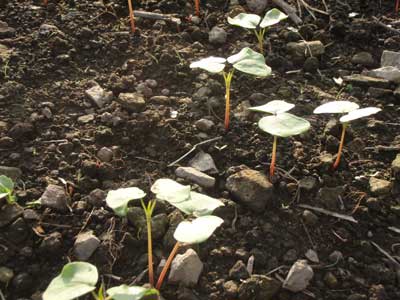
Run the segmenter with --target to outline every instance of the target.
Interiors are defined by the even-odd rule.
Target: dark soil
[[[399,100],[388,90],[383,96],[366,87],[348,85],[342,90],[331,78],[360,73],[366,67],[350,62],[354,54],[364,51],[371,53],[377,68],[383,50],[400,51],[400,35],[377,24],[375,17],[385,24],[395,22],[394,1],[326,0],[330,16],[316,13],[316,21],[304,9],[302,33],[307,40],[321,40],[327,48],[318,61],[318,72],[304,72],[303,61],[294,60],[285,49],[293,37],[287,29],[290,20],[267,31],[273,52],[267,51],[266,59],[274,75],[263,80],[236,73],[232,87],[232,118],[229,133],[223,130],[224,92],[222,78],[189,69],[190,62],[210,55],[227,56],[239,51],[245,44],[256,47],[254,35],[227,25],[228,1],[218,0],[202,1],[203,19],[199,25],[192,23],[192,3],[181,0],[147,0],[136,4],[136,9],[177,15],[183,22],[178,28],[174,23],[137,18],[138,32],[132,36],[129,32],[126,1],[51,1],[46,9],[38,1],[0,0],[0,20],[16,30],[0,36],[0,43],[13,51],[8,58],[0,58],[0,165],[20,168],[22,172],[17,189],[18,203],[25,208],[25,214],[11,224],[0,228],[0,265],[13,269],[14,277],[9,284],[0,283],[0,289],[6,299],[38,299],[53,277],[59,273],[63,265],[74,258],[72,251],[76,234],[92,229],[102,242],[89,261],[98,267],[107,286],[125,283],[145,284],[148,277],[138,277],[146,268],[146,242],[138,237],[137,228],[113,214],[103,201],[94,204],[89,195],[95,189],[108,190],[126,186],[137,186],[148,192],[152,182],[163,177],[175,179],[175,167],[167,166],[191,149],[196,143],[221,135],[221,140],[200,147],[212,156],[220,172],[214,190],[195,189],[216,197],[233,200],[225,188],[226,178],[233,172],[230,168],[242,165],[268,173],[272,138],[258,130],[257,123],[260,116],[246,113],[244,100],[255,106],[278,98],[296,104],[294,113],[309,120],[313,126],[309,133],[279,141],[277,163],[281,170],[274,180],[276,201],[258,214],[232,201],[220,214],[226,222],[209,241],[196,247],[205,267],[197,286],[190,289],[165,284],[162,293],[165,299],[235,299],[224,290],[224,283],[230,280],[229,271],[239,259],[246,262],[251,255],[255,257],[254,274],[266,274],[278,267],[283,267],[269,276],[284,278],[293,262],[303,257],[309,248],[318,252],[321,263],[314,268],[314,277],[305,293],[295,294],[281,288],[275,299],[319,299],[400,299],[399,279],[396,274],[396,266],[375,247],[373,241],[396,259],[400,254],[400,235],[387,227],[400,227],[400,189],[392,177],[390,166],[400,147]],[[334,155],[338,147],[339,130],[324,131],[329,117],[312,115],[313,109],[323,102],[337,97],[367,106],[379,106],[384,110],[372,118],[356,121],[351,127],[341,167],[335,173],[321,163],[319,157],[325,151]],[[65,180],[71,197],[71,211],[61,212],[35,205],[32,212],[27,204],[40,198],[49,183],[63,186]],[[144,111],[131,113],[116,101],[120,92],[134,92],[138,89],[144,94],[147,103]],[[315,225],[306,220],[299,204],[321,207],[354,217],[358,224],[316,213]],[[93,80],[114,95],[113,100],[99,109],[84,93],[94,84]],[[370,192],[368,181],[370,176],[394,181],[390,192],[377,196]],[[208,40],[208,30],[218,24],[228,32],[227,42],[222,45],[211,45]],[[172,249],[171,237],[166,236],[154,241],[156,264]],[[330,187],[339,187],[341,198],[335,190],[335,203],[323,203],[318,190]],[[200,132],[194,123],[202,118],[211,119],[216,124],[208,133]],[[297,183],[311,176],[317,180],[311,191],[301,191]],[[96,154],[103,146],[114,151],[111,162],[103,162]],[[157,213],[173,213],[173,207],[159,206]],[[321,1],[308,1],[314,8],[325,9]],[[93,119],[85,124],[79,117],[93,114]],[[340,251],[344,257],[336,261],[333,251]],[[198,90],[205,87],[210,90],[202,96]],[[350,12],[358,12],[357,17],[349,18]],[[45,30],[43,24],[56,26]],[[188,158],[179,162],[186,167]],[[400,27],[398,20],[392,28]]]

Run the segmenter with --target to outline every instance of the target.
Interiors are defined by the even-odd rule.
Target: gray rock
[[[369,188],[372,194],[377,195],[385,195],[390,193],[392,185],[390,181],[385,180],[376,178],[375,177],[371,177],[369,180]]]
[[[0,39],[13,37],[15,34],[15,29],[9,26],[8,25],[6,22],[0,21]]]
[[[202,151],[196,154],[196,156],[191,159],[189,163],[189,166],[198,170],[201,172],[204,172],[210,174],[217,174],[218,170],[213,159],[211,155]]]
[[[372,54],[368,52],[361,52],[357,53],[353,56],[351,61],[353,64],[357,64],[368,67],[371,66],[373,66],[375,63]]]
[[[147,240],[147,227],[146,218],[143,209],[139,207],[130,207],[128,210],[127,217],[131,224],[132,224],[138,229],[139,235],[140,240]],[[167,229],[168,225],[168,218],[166,214],[162,213],[156,215],[152,217],[152,239],[157,240],[163,237]]]
[[[250,208],[256,212],[262,212],[265,208],[269,202],[274,201],[274,197],[273,186],[268,179],[264,174],[258,171],[249,169],[244,169],[232,175],[227,178],[226,187],[229,192],[242,203]]]
[[[126,109],[131,112],[140,112],[144,110],[146,105],[146,103],[142,94],[138,93],[120,93],[118,97],[118,103],[120,103],[122,107]]]
[[[250,11],[256,14],[262,14],[265,9],[267,5],[268,1],[264,0],[246,0],[247,7],[248,7]]]
[[[397,98],[395,99],[400,99],[400,86],[396,88],[393,92],[393,95]]]
[[[35,210],[31,209],[27,208],[29,209],[25,209],[23,213],[23,218],[28,221],[36,221],[40,219],[40,217],[38,213]]]
[[[140,95],[144,95],[146,97],[151,97],[153,95],[153,91],[150,86],[143,82],[141,83],[140,83],[135,87],[136,93],[137,91]]]
[[[14,167],[0,166],[0,175],[4,175],[11,178],[14,181],[18,180],[22,173],[21,169]]]
[[[197,169],[190,167],[179,167],[174,171],[177,176],[185,179],[195,183],[201,186],[206,188],[210,188],[214,187],[215,183],[215,178],[197,170]]]
[[[343,79],[346,83],[349,83],[358,86],[368,87],[373,86],[371,87],[385,88],[389,87],[390,84],[388,80],[385,79],[372,77],[359,74],[352,74],[354,75],[344,76]]]
[[[202,100],[203,99],[211,95],[212,94],[212,90],[208,87],[206,86],[202,86],[204,87],[200,87],[192,96],[194,101]]]
[[[312,226],[316,225],[317,224],[319,219],[317,215],[316,215],[312,212],[308,210],[304,210],[302,215],[303,221],[304,219],[305,224]]]
[[[203,269],[203,264],[199,258],[196,252],[192,249],[188,249],[184,254],[180,254],[176,255],[176,256],[172,262],[171,267],[170,273],[168,278],[168,282],[172,284],[181,284],[188,287],[196,285]]]
[[[209,35],[209,42],[212,44],[223,44],[225,43],[227,38],[227,34],[225,30],[224,29],[217,26],[215,26],[210,30]]]
[[[100,189],[96,189],[92,191],[91,191],[87,198],[89,203],[94,206],[97,207],[101,207],[105,204],[105,200],[107,195],[106,192]]]
[[[12,269],[5,267],[1,266],[3,267],[0,267],[0,282],[5,284],[9,283],[14,276],[14,273]]]
[[[310,57],[306,58],[306,59],[303,65],[303,69],[305,72],[314,73],[318,70],[319,66],[319,62],[318,58],[313,56],[314,57]]]
[[[383,67],[366,72],[366,75],[373,77],[384,79],[391,82],[400,83],[400,69],[390,66],[385,66],[387,67]]]
[[[275,279],[264,275],[252,275],[250,278],[245,280],[239,287],[238,291],[239,295],[238,300],[272,300],[277,293],[281,287],[281,283]]]
[[[51,254],[56,255],[54,254],[59,254],[63,244],[62,237],[61,233],[57,232],[52,232],[52,233],[44,237],[39,247],[39,251],[43,254]]]
[[[64,187],[63,187],[56,185],[51,184],[49,185],[48,185],[45,191],[42,195],[40,199],[41,204],[44,206],[61,211],[66,211],[68,207],[68,197],[66,194]]]
[[[97,153],[97,157],[103,162],[109,162],[113,159],[113,155],[114,155],[112,150],[111,149],[106,147],[102,147]]]
[[[27,238],[29,234],[29,229],[26,224],[23,218],[19,218],[13,222],[7,229],[6,234],[8,240],[14,244],[19,244],[25,241]]]
[[[62,34],[62,32],[56,26],[49,24],[42,24],[39,28],[39,35],[47,35],[51,33],[53,34],[57,33]]]
[[[9,130],[8,135],[12,138],[16,140],[26,138],[32,139],[34,137],[33,132],[34,132],[34,128],[32,124],[30,123],[24,122],[20,122],[16,124]]]
[[[213,121],[206,119],[203,118],[195,122],[195,127],[201,131],[205,132],[209,132],[215,125]]]
[[[240,281],[240,280],[249,278],[250,276],[246,266],[242,260],[238,260],[234,265],[229,271],[229,277],[234,280]]]
[[[101,108],[107,103],[111,101],[113,97],[113,93],[111,91],[107,91],[103,89],[100,85],[97,84],[92,87],[86,90],[85,93],[99,108]]]
[[[83,115],[78,117],[78,120],[77,118],[78,123],[82,124],[86,124],[93,121],[95,117],[94,118],[94,114],[86,114],[88,115]]]
[[[288,51],[293,57],[298,58],[304,58],[310,56],[310,51],[311,49],[312,56],[316,56],[317,57],[321,55],[325,52],[325,48],[322,42],[320,41],[302,41],[300,42],[291,42],[287,44],[287,49]]]
[[[392,161],[391,168],[393,176],[398,180],[400,180],[400,154],[397,154],[396,158]]]
[[[336,210],[338,207],[338,203],[339,199],[338,198],[343,196],[344,190],[345,189],[341,186],[337,186],[339,187],[324,187],[320,189],[319,190],[317,196],[318,201],[319,201],[328,209],[332,210]]]
[[[307,176],[299,180],[299,188],[302,190],[309,192],[315,189],[316,189],[317,185],[318,185],[318,181],[315,177],[311,176]]]
[[[92,231],[87,231],[89,232],[82,233],[78,235],[74,244],[74,253],[77,259],[83,261],[84,261],[88,260],[100,244],[100,240],[94,235]]]
[[[4,204],[0,209],[0,228],[1,228],[9,224],[17,219],[23,215],[23,208],[17,204]]]
[[[226,282],[225,282],[223,286],[225,292],[228,297],[232,298],[236,298],[238,293],[238,286],[235,282],[235,281],[230,280]]]
[[[384,50],[381,57],[381,67],[390,66],[396,67],[400,69],[400,52],[396,52],[392,51]]]
[[[305,257],[310,261],[317,264],[320,262],[317,252],[312,249],[308,249],[306,253],[305,252]]]
[[[297,260],[292,266],[283,284],[283,288],[284,288],[293,292],[298,292],[302,291],[306,289],[310,281],[314,275],[313,269],[309,266],[306,260]]]

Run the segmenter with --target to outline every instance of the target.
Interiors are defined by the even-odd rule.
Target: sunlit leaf
[[[59,275],[53,279],[43,294],[43,300],[72,300],[93,291],[98,280],[98,272],[96,267],[89,263],[85,262],[73,262],[65,265]]]
[[[190,64],[190,68],[200,68],[212,73],[218,73],[224,71],[226,59],[224,58],[211,56],[211,57],[204,58],[198,61],[194,62]]]
[[[0,178],[0,191],[6,191],[11,192],[14,188],[14,183],[12,179],[4,175],[1,175]]]
[[[376,107],[365,107],[367,108],[363,108],[355,110],[354,110],[345,115],[340,118],[340,122],[345,123],[361,118],[372,115],[377,113],[382,110],[381,109]]]
[[[273,8],[266,13],[262,21],[261,22],[260,27],[263,28],[274,25],[278,23],[282,20],[286,19],[288,16],[279,10],[275,8]]]
[[[136,187],[131,187],[129,188],[123,188],[115,190],[109,191],[106,198],[106,202],[109,207],[113,210],[115,214],[122,217],[126,216],[127,212],[127,208],[129,201],[134,200],[145,198],[146,194],[142,190]]]
[[[306,131],[310,128],[310,123],[306,120],[302,118],[296,116],[289,113],[283,113],[281,114],[263,117],[258,124],[261,129],[266,132],[274,136],[282,137],[286,137],[300,134]]]
[[[233,18],[228,17],[228,22],[229,24],[238,26],[249,29],[255,29],[258,25],[260,23],[261,17],[255,14],[239,13],[241,14],[239,14]]]
[[[346,113],[350,112],[359,108],[359,105],[353,102],[349,101],[332,101],[321,105],[317,107],[314,111],[315,114],[328,113]]]
[[[208,239],[219,226],[223,223],[223,219],[215,216],[203,216],[199,217],[192,221],[184,221],[179,224],[174,233],[174,238],[178,241],[184,243],[194,244],[203,242]]]
[[[227,60],[231,65],[232,63],[234,68],[242,72],[256,76],[263,77],[270,75],[272,71],[270,67],[265,64],[265,59],[263,55],[247,47],[245,47],[238,53],[227,58]]]
[[[157,199],[161,200],[166,201],[172,204],[179,203],[188,200],[190,197],[191,187],[183,185],[171,179],[163,178],[155,181],[151,188],[152,193],[156,194]]]
[[[295,105],[282,100],[274,100],[262,105],[249,108],[249,110],[260,112],[273,114],[277,114],[285,112],[291,110]]]
[[[113,287],[107,290],[107,293],[112,299],[117,300],[141,300],[144,296],[159,295],[159,292],[155,289],[154,288],[150,289],[142,287],[136,286],[129,286],[124,284],[116,287]]]

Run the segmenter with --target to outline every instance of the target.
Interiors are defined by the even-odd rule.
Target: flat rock
[[[400,83],[400,70],[396,67],[390,66],[386,66],[377,69],[371,70],[366,72],[366,75],[373,77],[384,79],[391,82]]]
[[[188,287],[196,285],[203,269],[203,264],[197,254],[193,249],[188,249],[184,254],[180,254],[176,255],[176,256],[172,262],[171,267],[170,273],[168,278],[168,282],[172,284],[181,284]]]
[[[1,166],[0,167],[0,175],[4,175],[11,178],[14,182],[15,181],[21,177],[22,173],[21,169],[15,167]]]
[[[382,67],[389,66],[396,67],[400,69],[400,52],[396,52],[392,51],[384,50],[381,57],[381,65]]]
[[[9,38],[14,36],[15,34],[15,29],[11,27],[9,27],[7,23],[2,21],[0,21],[0,39],[5,38]]]
[[[345,82],[350,83],[357,86],[368,87],[373,86],[371,87],[385,88],[389,87],[390,83],[387,79],[377,78],[369,76],[358,74],[352,74],[354,75],[344,76],[343,78]]]
[[[56,185],[52,184],[48,185],[45,191],[42,195],[40,199],[41,204],[44,206],[61,211],[66,211],[68,207],[68,197],[65,191],[64,187]]]
[[[351,61],[353,64],[357,64],[368,67],[371,66],[373,66],[375,63],[372,54],[368,52],[358,52],[353,56]]]
[[[93,121],[95,118],[94,114],[88,114],[86,115],[85,115],[78,117],[77,121],[81,124],[85,124]]]
[[[215,26],[210,30],[209,35],[209,42],[212,44],[223,44],[225,43],[227,38],[227,34],[225,30],[223,28],[216,26]]]
[[[374,178],[376,177],[371,177],[369,181],[369,187],[372,194],[377,195],[385,195],[390,193],[392,185],[390,181],[382,179]]]
[[[303,41],[299,42],[291,42],[287,44],[287,49],[290,54],[296,58],[304,58],[310,56],[310,51],[311,49],[312,56],[318,56],[322,55],[325,51],[325,47],[321,41]]]
[[[317,252],[312,249],[308,249],[306,253],[305,252],[305,257],[310,261],[314,263],[318,263],[317,264],[320,262]]]
[[[121,93],[119,94],[117,102],[121,104],[122,107],[131,112],[140,112],[144,110],[146,105],[146,103],[142,94],[134,92],[135,93]]]
[[[310,281],[314,275],[313,269],[309,266],[306,260],[297,260],[292,266],[283,284],[283,288],[287,289],[293,292],[298,292],[302,291],[306,289]]]
[[[264,174],[258,171],[250,169],[244,169],[232,175],[227,178],[226,187],[227,189],[236,199],[256,212],[262,212],[265,208],[268,203],[274,200],[273,186],[268,179]]]
[[[82,233],[78,235],[74,244],[74,253],[77,259],[83,261],[84,261],[88,260],[100,244],[100,240],[94,235],[92,231],[87,231],[89,232]]]
[[[0,212],[0,228],[1,228],[8,225],[23,215],[23,208],[17,204],[6,204],[1,207]]]
[[[206,188],[210,188],[214,187],[215,183],[215,178],[208,175],[192,167],[178,167],[175,172],[177,176],[193,182],[201,186]]]
[[[338,206],[339,197],[342,197],[344,192],[344,187],[342,186],[339,186],[335,187],[326,187],[320,188],[317,194],[317,198],[322,204],[324,206],[328,209],[333,210],[337,210]]]
[[[189,161],[189,166],[196,169],[201,172],[204,172],[210,174],[217,174],[218,170],[213,159],[211,155],[202,151],[198,153]]]
[[[107,103],[111,101],[113,97],[113,92],[104,90],[101,86],[97,84],[90,88],[85,91],[85,94],[100,108],[101,108]]]
[[[400,154],[397,154],[396,158],[392,161],[391,168],[393,176],[398,180],[400,180]]]
[[[267,276],[263,275],[252,275],[251,277],[242,282],[239,288],[238,293],[239,295],[238,300],[272,300],[277,293],[281,287],[281,283],[277,280]]]

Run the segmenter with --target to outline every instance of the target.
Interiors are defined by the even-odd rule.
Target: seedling
[[[107,196],[106,201],[107,205],[119,216],[124,217],[127,215],[128,207],[128,203],[133,200],[138,200],[140,199],[142,207],[144,211],[146,220],[148,249],[148,259],[149,281],[150,285],[154,287],[154,275],[153,262],[152,239],[152,227],[151,220],[154,209],[156,204],[156,200],[150,200],[146,205],[143,200],[146,195],[141,189],[134,187],[128,188],[123,188],[116,190],[110,191]]]
[[[277,141],[278,137],[287,137],[300,134],[306,131],[310,128],[310,123],[304,119],[286,112],[294,107],[294,105],[281,100],[274,100],[264,105],[251,108],[249,110],[272,114],[271,116],[267,116],[260,119],[258,125],[260,129],[272,135],[273,139],[272,155],[269,173],[271,179],[275,172]]]
[[[112,299],[117,300],[123,300],[127,299],[132,300],[140,300],[145,296],[159,296],[158,291],[152,288],[148,289],[143,287],[122,285],[108,289],[107,289],[106,293],[109,297],[104,297],[103,288],[102,284],[97,294],[95,291],[98,278],[98,271],[96,267],[90,263],[78,261],[66,264],[59,275],[52,280],[42,296],[43,300],[72,300],[85,295],[91,293],[95,300],[108,300]]]
[[[135,25],[134,12],[132,2],[132,0],[128,0],[129,16],[130,20],[131,32],[134,33],[136,29]]]
[[[241,13],[233,18],[228,17],[228,23],[232,25],[239,26],[246,29],[254,30],[256,36],[258,41],[259,51],[264,54],[264,38],[267,27],[269,27],[278,23],[282,20],[286,19],[288,16],[279,10],[275,8],[267,12],[262,20],[260,16],[253,14]]]
[[[14,183],[12,179],[4,175],[1,175],[0,178],[0,199],[5,198],[9,204],[12,204],[16,202],[16,198],[13,191],[14,191]]]
[[[317,107],[314,111],[315,114],[327,113],[346,114],[341,117],[340,121],[342,124],[342,130],[339,148],[336,159],[332,167],[335,171],[339,165],[342,153],[345,137],[346,128],[351,121],[374,114],[382,110],[380,108],[372,107],[363,108],[359,109],[359,105],[353,102],[347,101],[331,101]]]
[[[225,86],[225,122],[224,120],[225,130],[229,130],[230,114],[230,91],[231,83],[235,69],[245,73],[260,77],[265,77],[271,74],[271,68],[265,64],[265,59],[263,55],[247,47],[244,48],[238,53],[227,58],[215,57],[211,56],[190,64],[190,68],[200,68],[211,73],[219,73],[223,75]],[[227,71],[224,70],[227,67],[227,63],[230,64]]]

